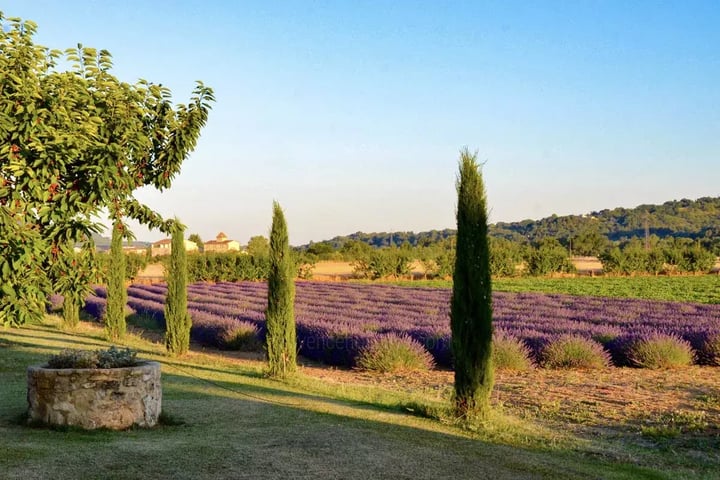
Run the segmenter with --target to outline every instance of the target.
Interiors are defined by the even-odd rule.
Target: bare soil
[[[653,428],[667,429],[669,433],[698,433],[720,435],[720,368],[694,366],[675,370],[657,370],[622,368],[610,368],[599,370],[554,370],[537,368],[526,372],[497,371],[493,399],[494,403],[513,414],[576,427],[591,432],[598,429],[641,433]],[[390,389],[435,396],[439,399],[449,399],[453,384],[453,372],[436,370],[422,373],[392,374],[381,374],[314,366],[304,366],[304,373],[330,383],[372,385]]]

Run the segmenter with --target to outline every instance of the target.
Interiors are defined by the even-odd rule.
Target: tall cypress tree
[[[187,309],[187,260],[183,234],[184,230],[177,220],[172,235],[170,265],[167,277],[168,290],[165,307],[166,335],[166,349],[173,355],[184,355],[189,349],[190,339],[191,319]]]
[[[76,301],[73,297],[69,295],[65,295],[63,301],[62,309],[63,317],[63,327],[74,328],[78,326],[80,318],[80,307]]]
[[[105,323],[106,334],[110,340],[117,340],[123,337],[126,331],[125,311],[125,307],[127,300],[127,292],[125,286],[125,257],[122,248],[124,226],[120,221],[116,221],[113,225],[110,254],[107,291],[107,303]]]
[[[285,377],[296,371],[296,331],[294,313],[294,299],[295,295],[294,274],[290,252],[287,228],[283,212],[279,204],[274,201],[273,206],[273,217],[270,238],[270,271],[268,281],[268,304],[266,314],[267,335],[266,341],[269,363],[269,375],[276,377]]]
[[[452,348],[454,360],[455,375],[453,403],[456,415],[470,419],[485,417],[489,410],[489,400],[494,381],[493,368],[491,362],[492,336],[492,294],[490,268],[490,259],[487,236],[487,217],[486,198],[483,180],[477,161],[477,154],[471,154],[466,147],[461,152],[457,185],[458,198],[457,211],[456,261],[453,279],[453,291],[451,305]]]

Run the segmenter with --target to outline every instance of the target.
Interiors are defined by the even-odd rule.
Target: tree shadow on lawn
[[[51,457],[28,462],[22,448],[15,454],[26,463],[7,462],[0,457],[0,469],[10,478],[33,478],[53,470],[55,478],[240,478],[257,478],[266,474],[268,478],[478,478],[580,478],[601,476],[605,478],[664,478],[645,469],[624,463],[628,458],[612,456],[611,460],[585,451],[578,451],[574,445],[544,445],[536,438],[533,445],[515,445],[492,438],[485,438],[437,421],[414,417],[383,404],[353,400],[344,400],[295,391],[301,387],[281,384],[257,385],[257,378],[234,370],[212,369],[230,378],[213,381],[191,373],[197,367],[182,365],[179,373],[162,373],[166,409],[188,423],[182,426],[124,432],[62,432],[28,429],[12,422],[25,409],[24,376],[0,372],[0,381],[6,386],[0,411],[3,420],[0,448],[9,442],[17,447],[17,439],[22,438]],[[41,354],[21,351],[14,347],[17,343],[33,348],[46,348],[24,342],[13,342],[8,353],[14,366],[37,360]],[[73,459],[51,464],[54,451],[67,451],[72,447]],[[119,454],[134,461],[123,461],[122,470],[117,470]]]
[[[437,421],[414,417],[398,410],[389,411],[387,406],[354,400],[346,401],[267,386],[242,384],[236,381],[212,382],[211,388],[195,389],[199,385],[208,385],[205,379],[169,374],[166,386],[170,403],[176,392],[187,398],[208,397],[215,401],[230,400],[237,415],[230,415],[234,420],[241,416],[237,428],[257,428],[257,423],[266,428],[281,428],[287,430],[286,434],[274,435],[268,441],[276,448],[296,448],[299,444],[311,456],[330,461],[326,456],[341,459],[336,466],[347,463],[357,478],[472,478],[585,478],[591,476],[627,478],[664,478],[647,469],[631,465],[620,460],[610,461],[588,451],[578,451],[576,446],[536,442],[532,445],[514,445],[499,439],[484,439],[475,434]],[[349,472],[335,471],[332,476],[347,477]],[[231,414],[220,407],[216,415]]]
[[[278,382],[278,387],[285,386],[285,389],[267,387],[242,381],[243,377],[248,378],[261,379],[265,378],[261,373],[255,374],[251,372],[240,372],[232,370],[208,369],[201,367],[179,365],[175,363],[163,361],[162,365],[175,369],[175,374],[169,374],[163,371],[163,377],[188,379],[204,385],[208,385],[226,391],[230,395],[234,395],[272,404],[283,404],[295,408],[297,404],[288,402],[288,400],[299,400],[304,403],[315,402],[378,411],[382,410],[409,413],[402,405],[396,404],[365,401],[347,397],[337,394],[340,398],[332,398],[318,394],[305,393],[297,390],[301,387]],[[190,369],[196,369],[236,376],[237,381],[207,379],[191,373]],[[274,380],[267,379],[267,383]],[[261,397],[265,394],[269,397]]]
[[[240,396],[196,378],[164,374],[165,407],[187,423],[181,426],[119,432],[30,429],[11,422],[1,425],[0,449],[13,447],[11,459],[0,461],[6,478],[38,478],[52,470],[54,478],[178,478],[338,478],[359,479],[378,478],[435,479],[439,478],[554,479],[601,478],[671,478],[648,469],[567,448],[518,447],[469,437],[467,433],[439,423],[356,406],[322,398],[309,397],[269,387],[254,386],[253,392],[273,396],[302,398],[303,404],[282,405]],[[5,418],[8,409],[18,410],[7,403],[0,407]],[[27,455],[27,450],[37,451],[37,455]],[[71,456],[54,453],[72,452]]]
[[[70,344],[74,345],[87,346],[98,348],[103,347],[109,342],[103,341],[94,342],[78,340],[76,334],[71,332],[67,332],[60,337],[52,338],[48,338],[45,340],[47,344],[54,343]],[[37,335],[25,334],[22,330],[16,329],[6,331],[5,334],[8,336],[31,340],[33,339],[37,339]],[[38,344],[32,344],[36,346]]]

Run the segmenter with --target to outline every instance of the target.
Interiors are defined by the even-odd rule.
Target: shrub
[[[707,335],[699,353],[702,355],[703,363],[707,365],[720,366],[720,332],[716,332]]]
[[[262,343],[260,339],[259,330],[254,324],[245,321],[241,321],[231,328],[226,330],[222,335],[221,341],[224,347],[231,350],[250,351],[258,351],[262,348]]]
[[[502,331],[496,331],[493,341],[492,360],[494,367],[498,369],[508,370],[525,371],[533,367],[530,351],[526,345],[519,339]]]
[[[128,348],[122,349],[118,349],[113,346],[106,350],[99,350],[95,351],[68,349],[62,351],[58,354],[50,357],[47,364],[47,368],[60,369],[81,369],[85,368],[98,369],[120,368],[134,366],[139,362],[136,357],[137,352]]]
[[[692,365],[694,358],[694,354],[691,345],[686,341],[676,336],[662,333],[654,333],[637,340],[630,346],[628,355],[631,365],[638,367],[645,368],[659,369],[664,368],[674,368]]]
[[[433,357],[420,343],[405,335],[388,334],[375,338],[364,348],[360,352],[356,361],[357,368],[383,373],[390,372],[424,370],[430,370],[434,365]]]
[[[604,368],[610,365],[610,356],[606,350],[600,344],[593,340],[576,336],[562,336],[547,344],[541,355],[541,361],[542,365],[548,368],[572,368],[587,369]]]

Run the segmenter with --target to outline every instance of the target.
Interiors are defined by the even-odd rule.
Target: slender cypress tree
[[[191,319],[187,309],[187,260],[183,234],[184,230],[177,220],[172,235],[170,262],[170,266],[167,276],[168,290],[165,307],[166,335],[166,348],[171,355],[184,355],[189,349],[190,339]]]
[[[267,336],[266,341],[269,363],[269,375],[276,377],[286,377],[296,371],[296,331],[294,313],[294,304],[295,290],[293,268],[290,253],[287,228],[283,212],[279,204],[274,201],[273,206],[273,217],[270,238],[270,271],[268,281],[268,305],[266,313]]]
[[[73,297],[69,295],[65,295],[63,301],[62,311],[63,315],[63,326],[70,328],[74,328],[78,326],[80,318],[80,307],[77,302]]]
[[[126,331],[125,311],[125,307],[127,299],[127,292],[125,286],[125,257],[122,248],[122,242],[124,226],[119,220],[113,224],[110,254],[107,291],[107,303],[105,325],[106,334],[110,340],[117,340],[123,337]]]
[[[467,419],[485,418],[489,410],[489,399],[493,386],[494,376],[491,361],[492,337],[492,309],[490,263],[487,235],[487,213],[485,189],[476,154],[471,154],[466,148],[461,151],[457,189],[458,194],[457,217],[456,261],[453,277],[453,291],[451,305],[452,348],[454,360],[455,375],[453,403],[456,415]]]

